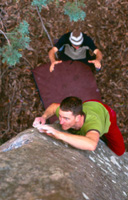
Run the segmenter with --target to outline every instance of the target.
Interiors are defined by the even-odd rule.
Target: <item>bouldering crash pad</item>
[[[101,98],[99,90],[98,90],[96,82],[95,77],[92,72],[90,67],[78,61],[65,61],[61,63],[56,65],[55,64],[55,68],[53,72],[49,72],[50,63],[41,65],[42,66],[37,67],[34,69],[32,71],[37,87],[39,91],[40,96],[43,103],[44,108],[46,108],[52,103],[59,103],[65,98],[69,96],[76,96],[82,99],[82,101],[93,99],[96,99],[101,101]],[[52,123],[55,120],[51,120]]]

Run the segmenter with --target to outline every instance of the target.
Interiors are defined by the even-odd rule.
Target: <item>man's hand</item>
[[[62,63],[62,60],[58,61],[51,62],[53,63],[50,65],[50,69],[49,70],[50,72],[54,71],[54,68],[56,64]]]
[[[48,125],[41,125],[37,126],[37,128],[39,131],[40,132],[46,133],[48,135],[54,137],[58,139],[57,136],[57,132],[59,135],[59,131],[58,131],[52,127]]]
[[[96,60],[89,60],[88,63],[93,63],[95,67],[95,68],[100,69],[101,68],[101,64],[100,61]]]
[[[42,124],[43,126],[45,124],[46,120],[42,117],[36,117],[33,123],[33,127],[37,128],[38,126]]]
[[[96,59],[94,60],[90,60],[87,62],[92,63],[93,63],[95,67],[95,68],[99,70],[101,67],[102,54],[100,50],[99,49],[95,49],[93,53],[96,55]]]
[[[42,116],[43,117],[36,117],[33,123],[33,127],[37,128],[45,124],[46,122],[46,120],[55,115],[56,111],[56,110],[59,106],[61,104],[56,103],[52,103],[44,112]]]

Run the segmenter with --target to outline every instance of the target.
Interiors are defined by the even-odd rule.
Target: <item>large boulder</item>
[[[0,200],[128,200],[128,153],[126,153],[120,157],[116,156],[102,141],[100,141],[96,150],[92,152],[88,151],[84,151],[73,148],[62,142],[40,133],[36,129],[32,128],[24,131],[16,136],[16,137],[7,142],[0,147]]]

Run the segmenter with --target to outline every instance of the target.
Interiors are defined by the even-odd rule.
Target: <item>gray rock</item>
[[[38,132],[36,129],[32,128],[24,131],[11,140],[0,146],[0,200],[128,200],[128,153],[126,153],[120,157],[116,156],[101,140],[95,152],[84,151],[73,148],[66,144]]]

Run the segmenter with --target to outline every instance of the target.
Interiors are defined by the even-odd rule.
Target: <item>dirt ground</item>
[[[70,31],[76,26],[80,28],[83,32],[92,37],[98,48],[103,52],[102,70],[98,73],[94,72],[103,102],[112,107],[117,112],[117,121],[124,138],[127,152],[128,150],[128,75],[128,28],[127,24],[128,14],[128,2],[125,0],[120,1],[118,0],[99,0],[95,1],[91,0],[86,0],[86,5],[85,9],[86,15],[85,21],[79,22],[78,23],[70,22],[68,16],[63,15],[63,1],[60,1],[60,5],[57,9],[54,3],[47,7],[42,9],[41,16],[43,21],[52,40],[59,37],[64,33]],[[38,15],[36,9],[31,6],[31,1],[24,0],[20,1],[7,1],[5,0],[0,3],[0,29],[6,32],[11,30],[22,21],[25,20],[30,24],[29,28],[31,41],[28,49],[22,52],[23,56],[20,60],[20,63],[15,66],[7,66],[1,63],[0,80],[0,124],[0,142],[1,144],[16,135],[23,130],[30,128],[35,117],[41,115],[43,110],[42,104],[40,100],[39,95],[32,76],[31,70],[43,63],[49,63],[48,52],[51,47],[51,45],[47,35],[42,28],[42,25]],[[0,35],[0,44],[4,46],[2,34]]]

